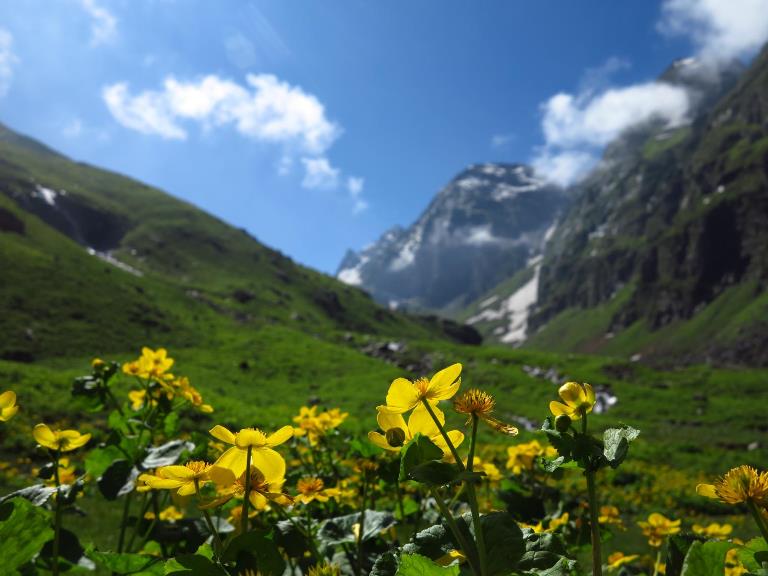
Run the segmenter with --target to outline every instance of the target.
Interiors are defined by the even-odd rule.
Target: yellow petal
[[[0,394],[0,409],[5,409],[14,406],[16,402],[16,396],[15,392],[9,390]]]
[[[397,378],[391,384],[386,397],[387,410],[393,413],[403,413],[415,407],[419,401],[417,390],[411,382],[403,378]]]
[[[592,405],[596,402],[596,397],[593,388],[590,384],[586,383],[584,385],[584,390],[585,394],[584,395],[585,401]]]
[[[580,404],[584,398],[584,390],[581,385],[576,382],[567,382],[559,388],[558,393],[562,400],[569,406],[575,406]]]
[[[235,483],[237,478],[232,470],[228,468],[217,465],[215,465],[208,471],[209,478],[219,487],[228,487]]]
[[[80,435],[80,434],[76,432],[77,436],[69,440],[66,451],[71,451],[81,447],[88,443],[91,438],[91,434],[89,433]]]
[[[267,505],[267,499],[261,494],[259,492],[251,491],[249,498],[250,501],[256,510],[263,510]]]
[[[215,425],[209,432],[212,436],[223,442],[230,444],[235,444],[235,435],[230,431],[226,428],[220,425]]]
[[[52,430],[46,425],[41,423],[36,425],[33,430],[33,436],[39,445],[55,450],[58,449],[58,439]]]
[[[429,388],[429,397],[438,400],[443,400],[451,398],[457,392],[460,385],[460,380],[457,381],[462,371],[462,366],[459,362],[440,371],[434,375],[430,381]]]
[[[551,401],[549,405],[550,410],[552,414],[556,417],[564,414],[570,417],[574,420],[580,419],[580,415],[571,407],[560,402],[555,401]]]
[[[188,496],[196,493],[196,488],[194,482],[187,482],[178,487],[177,494],[180,496]]]
[[[436,424],[422,403],[411,413],[408,422],[408,428],[412,435],[420,433],[429,437],[439,434],[439,430]],[[444,424],[444,416],[440,410],[433,409],[441,424]]]
[[[19,411],[19,406],[11,406],[13,407],[2,408],[0,411],[0,421],[7,421],[15,415]]]
[[[268,437],[267,436],[266,442],[267,446],[273,447],[282,444],[291,438],[294,434],[294,430],[292,426],[286,425],[275,432]]]
[[[407,440],[409,437],[408,428],[401,413],[392,413],[380,406],[377,410],[377,421],[379,428],[385,432],[390,429],[395,428],[402,429],[406,435]]]
[[[283,475],[285,470],[285,462],[282,456],[277,452],[269,448],[263,448],[253,451],[251,460],[251,464],[262,472],[266,478]],[[243,471],[245,470],[245,466],[243,466]]]
[[[378,432],[370,431],[368,434],[368,438],[372,443],[381,448],[392,451],[399,451],[401,447],[394,447],[390,446],[386,439],[382,434]]]
[[[161,467],[157,472],[166,478],[183,480],[187,481],[193,478],[195,474],[192,470],[185,466],[175,465]]]
[[[232,447],[222,454],[215,463],[215,466],[227,468],[231,470],[237,478],[245,471],[247,454],[246,451],[236,447]]]
[[[715,490],[715,486],[711,484],[698,484],[696,487],[696,491],[698,495],[714,499],[719,499],[719,498]]]

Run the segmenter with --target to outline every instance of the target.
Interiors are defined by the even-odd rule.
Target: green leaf
[[[85,551],[79,541],[77,535],[70,531],[62,528],[59,533],[59,563],[62,564],[61,560],[77,565],[85,555]],[[40,553],[41,557],[46,559],[53,565],[53,539],[49,539],[43,546]],[[89,563],[86,558],[84,563]]]
[[[328,519],[322,523],[318,532],[318,538],[328,545],[333,546],[348,543],[353,543],[358,540],[352,527],[360,522],[360,512]],[[364,542],[375,538],[382,532],[396,524],[393,514],[369,509],[365,511],[364,525],[361,538]]]
[[[684,560],[681,576],[721,576],[724,572],[725,557],[729,549],[734,547],[733,543],[711,541],[703,543],[698,541],[692,544]]]
[[[257,529],[238,536],[233,539],[226,548],[222,556],[224,562],[236,562],[239,570],[252,569],[266,576],[281,576],[285,568],[285,562],[273,539],[271,534]]]
[[[388,551],[378,557],[373,565],[369,576],[395,576],[399,567],[399,558],[397,554],[391,551]]]
[[[563,457],[566,462],[570,460],[572,454],[574,437],[567,433],[562,433],[555,429],[551,417],[547,417],[542,426],[542,431],[544,431],[550,443],[557,451],[559,456]]]
[[[531,530],[524,532],[525,551],[517,567],[524,570],[539,569],[548,569],[557,565],[567,554],[566,548],[560,536],[556,534],[546,533],[536,533]]]
[[[526,549],[522,531],[511,516],[504,512],[493,512],[480,517],[480,522],[483,532],[486,547],[488,572],[491,576],[508,574],[511,568],[516,566],[522,557]]]
[[[226,571],[215,564],[208,558],[200,554],[184,554],[176,557],[166,562],[164,568],[166,575],[173,576],[228,576]]]
[[[173,437],[178,433],[179,429],[179,416],[178,412],[173,411],[168,414],[164,419],[163,424],[163,430],[166,437]]]
[[[459,476],[459,471],[456,465],[434,460],[417,466],[411,470],[408,474],[409,479],[432,486],[443,486],[455,482]]]
[[[191,442],[180,440],[172,440],[160,446],[149,448],[145,458],[141,463],[141,467],[146,470],[176,464],[180,457],[185,452],[192,452],[196,446]]]
[[[738,549],[738,557],[741,563],[750,571],[755,571],[762,568],[759,560],[755,558],[756,554],[764,553],[768,551],[768,545],[764,539],[759,537],[751,540]]]
[[[400,559],[400,563],[395,576],[458,576],[460,571],[458,566],[443,567],[437,564],[428,558],[417,554],[405,554]]]
[[[42,484],[37,484],[16,491],[9,494],[0,499],[0,504],[15,498],[22,498],[28,501],[35,506],[39,507],[44,505],[56,491],[56,489]]]
[[[603,437],[604,445],[603,454],[609,465],[613,468],[618,467],[627,455],[630,443],[636,439],[639,435],[640,431],[634,428],[627,426],[620,428],[612,428],[605,430]]]
[[[683,533],[674,535],[668,538],[665,563],[667,576],[679,576],[681,575],[685,558],[693,542],[701,540],[699,538],[690,534]]]
[[[441,460],[444,452],[426,437],[418,433],[401,450],[400,470],[399,481],[406,481],[409,477],[409,473],[415,468],[420,465],[430,461]]]
[[[125,458],[122,452],[114,444],[103,448],[97,448],[90,451],[85,459],[85,469],[88,474],[94,478],[101,476],[114,461]]]
[[[46,541],[52,537],[53,533],[49,526],[49,514],[45,511],[38,508],[28,501],[21,498],[15,498],[2,504],[3,516],[6,516],[6,520],[0,523],[0,554],[3,569],[12,574],[15,569],[29,561],[40,551]],[[8,513],[8,508],[12,508],[12,512]]]
[[[422,530],[413,536],[412,541],[405,544],[402,548],[403,554],[419,554],[431,558],[439,558],[458,546],[453,541],[447,528],[442,524],[437,524]]]
[[[103,496],[108,500],[113,500],[132,491],[135,485],[136,471],[129,461],[120,458],[112,463],[97,480],[98,487]]]
[[[106,552],[101,552],[91,548],[86,551],[86,556],[101,566],[114,573],[121,574],[129,574],[135,576],[144,576],[161,575],[164,573],[162,560],[158,557],[137,554]]]

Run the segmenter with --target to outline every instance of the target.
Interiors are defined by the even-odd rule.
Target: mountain
[[[40,143],[0,125],[0,359],[29,362],[47,358],[125,352],[143,344],[183,347],[219,346],[228,339],[247,339],[266,326],[281,326],[314,337],[328,338],[339,332],[478,340],[477,335],[443,320],[411,318],[376,305],[363,291],[301,266],[257,241],[244,230],[236,229],[189,204],[135,180],[71,160]]]
[[[549,242],[540,270],[537,301],[531,315],[529,345],[551,349],[617,353],[703,361],[741,362],[763,364],[768,363],[768,256],[765,249],[768,242],[768,64],[768,47],[755,59],[749,69],[733,81],[737,71],[732,69],[714,82],[696,72],[695,61],[674,65],[665,75],[697,79],[699,102],[690,125],[664,130],[655,125],[638,127],[608,146],[600,167],[572,191],[573,199]]]
[[[529,260],[539,253],[548,230],[566,203],[566,198],[562,190],[539,179],[530,167],[518,164],[476,164],[462,171],[440,191],[417,221],[407,229],[394,228],[384,233],[378,241],[359,252],[349,252],[339,266],[336,277],[350,285],[359,286],[371,293],[376,300],[394,307],[439,310],[445,313],[462,308],[490,288],[524,268]]]

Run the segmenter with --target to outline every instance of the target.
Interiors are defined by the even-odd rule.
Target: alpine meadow
[[[358,2],[31,0],[0,6],[0,575],[276,576],[768,576],[768,0],[657,0],[643,4],[567,3]]]

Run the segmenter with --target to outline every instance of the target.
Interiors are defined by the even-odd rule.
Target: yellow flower
[[[92,359],[91,364],[92,368],[96,369],[102,366],[104,366],[105,362],[100,358],[97,357]]]
[[[486,476],[483,478],[491,482],[498,482],[502,480],[503,476],[497,466],[491,462],[487,462],[475,456],[473,463],[473,470],[476,472],[482,472]]]
[[[506,464],[506,468],[515,474],[519,474],[524,470],[533,470],[535,459],[539,457],[549,458],[554,457],[557,453],[555,449],[549,446],[542,446],[536,439],[530,442],[508,447],[507,452],[508,459]]]
[[[172,383],[178,387],[181,396],[190,402],[194,406],[204,413],[212,413],[214,410],[212,406],[203,402],[202,396],[197,389],[194,388],[190,383],[188,377],[182,377]]]
[[[334,408],[330,410],[317,414],[317,406],[310,407],[301,407],[299,414],[292,419],[299,426],[295,428],[295,437],[301,437],[307,435],[311,445],[315,445],[319,439],[338,426],[346,420],[348,413],[342,411],[338,408]]]
[[[434,561],[437,564],[441,566],[449,566],[455,563],[460,564],[465,563],[467,559],[466,555],[460,551],[455,549],[451,549],[445,554]]]
[[[179,511],[175,506],[171,505],[160,511],[158,518],[159,520],[173,523],[177,520],[184,518],[183,512]],[[155,519],[155,514],[152,512],[145,513],[144,518],[150,520]]]
[[[198,491],[199,487],[206,483],[209,479],[210,464],[200,461],[191,461],[182,466],[178,465],[166,466],[159,468],[156,476],[144,474],[138,479],[146,485],[153,489],[166,489],[175,490],[179,496],[186,496],[194,494]]]
[[[128,392],[128,397],[131,403],[131,409],[135,411],[139,410],[144,406],[147,394],[145,390],[132,390]]]
[[[608,505],[605,505],[600,507],[598,519],[598,524],[612,524],[616,525],[620,528],[625,530],[620,513],[617,507]]]
[[[733,526],[729,524],[710,523],[707,527],[699,524],[694,524],[692,528],[694,533],[710,538],[719,539],[727,539],[733,530]]]
[[[573,421],[578,420],[584,415],[591,412],[595,402],[595,395],[591,385],[572,382],[567,382],[561,386],[558,392],[560,397],[564,403],[554,401],[550,402],[550,410],[555,417],[563,414],[569,416]]]
[[[4,422],[9,420],[17,413],[19,408],[16,402],[16,393],[10,390],[0,394],[0,421]]]
[[[139,362],[144,370],[151,376],[158,378],[164,375],[174,365],[174,359],[167,356],[167,350],[161,347],[155,351],[147,347],[144,347]]]
[[[138,361],[133,361],[131,362],[127,362],[122,365],[122,370],[124,374],[131,376],[143,377],[143,378],[147,377],[147,373],[143,369],[142,364]]]
[[[65,457],[59,459],[58,463],[59,471],[58,469],[59,476],[59,480],[60,484],[72,484],[76,479],[76,469],[74,465],[70,464],[70,460]]]
[[[445,456],[449,455],[450,451],[436,424],[423,405],[418,405],[410,415],[407,424],[401,414],[389,412],[386,408],[380,406],[377,410],[377,423],[384,434],[372,431],[368,433],[368,437],[371,442],[382,448],[392,451],[400,451],[401,447],[410,441],[418,433],[429,438],[433,443],[443,450]],[[446,433],[453,444],[456,448],[463,442],[464,434],[457,430],[451,430]],[[445,422],[444,413],[435,407],[433,410],[442,426]]]
[[[321,564],[317,564],[309,568],[308,572],[308,576],[341,576],[341,570],[339,566],[335,564],[329,563],[327,561]]]
[[[298,494],[295,498],[296,501],[306,505],[316,500],[319,502],[325,502],[332,498],[339,496],[339,489],[331,488],[326,489],[322,479],[315,477],[305,477],[298,480],[297,485]]]
[[[467,425],[472,422],[472,416],[479,418],[495,430],[511,436],[518,435],[518,429],[511,425],[505,424],[491,415],[495,407],[495,399],[489,393],[473,388],[465,392],[461,395],[454,399],[454,407],[457,412],[468,415]]]
[[[39,445],[56,451],[65,452],[72,451],[83,446],[91,439],[91,433],[83,434],[75,430],[59,430],[53,431],[46,425],[41,423],[36,425],[33,430],[33,436]]]
[[[643,533],[648,539],[650,545],[654,547],[660,547],[666,537],[680,532],[681,520],[672,520],[658,513],[651,513],[646,521],[639,521],[638,524],[642,529]]]
[[[655,571],[655,573],[662,575],[666,574],[666,564],[662,562],[656,562],[654,567]]]
[[[273,448],[289,440],[293,435],[294,431],[291,426],[285,426],[268,436],[260,430],[252,428],[246,428],[234,433],[221,425],[217,425],[209,431],[212,436],[221,441],[234,446],[223,453],[215,463],[219,467],[229,468],[236,476],[240,476],[246,470],[247,450],[251,447],[251,464],[261,470],[271,469],[279,463],[285,464],[283,458]]]
[[[565,511],[560,517],[556,518],[550,520],[549,525],[546,532],[553,532],[562,526],[566,526],[569,521],[569,513]]]
[[[614,570],[619,568],[636,560],[640,556],[636,555],[625,555],[621,552],[616,552],[608,556],[607,561],[608,562],[607,567],[610,570]]]
[[[289,505],[292,501],[291,497],[281,492],[285,481],[285,463],[282,459],[268,462],[264,468],[257,468],[251,465],[249,483],[249,500],[255,510],[264,510],[270,501],[283,505]],[[245,496],[246,481],[245,470],[240,476],[236,477],[231,469],[218,466],[211,468],[210,477],[216,485],[219,497],[214,501],[204,506],[204,508],[219,506],[236,496],[241,497]]]
[[[454,396],[460,387],[460,375],[463,365],[456,363],[438,372],[429,380],[422,378],[412,382],[404,378],[397,378],[391,384],[386,397],[386,410],[392,413],[401,414],[413,409],[424,400],[435,406],[440,400],[447,400]]]
[[[725,567],[724,576],[741,576],[748,573],[747,569],[740,561],[738,557],[738,548],[732,548],[727,552],[725,560]]]
[[[719,500],[725,503],[732,504],[751,502],[760,507],[768,507],[768,471],[760,472],[748,465],[742,465],[729,471],[714,484],[698,484],[696,490],[699,495]]]

